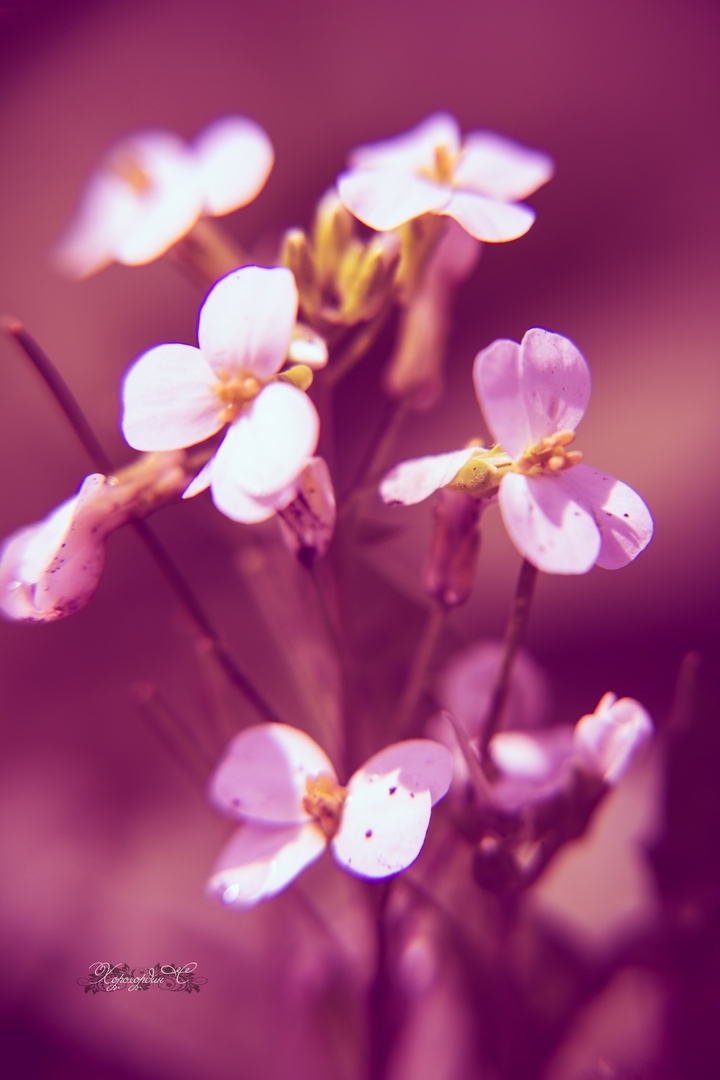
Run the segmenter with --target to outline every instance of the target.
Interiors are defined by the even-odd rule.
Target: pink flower
[[[50,622],[71,614],[86,604],[96,590],[105,561],[105,538],[108,532],[124,522],[126,516],[122,507],[112,507],[112,491],[101,474],[93,474],[85,479],[77,495],[63,503],[42,521],[19,530],[6,539],[0,552],[0,611],[10,619],[33,622]]]
[[[531,209],[515,202],[526,197],[551,178],[554,166],[550,158],[488,131],[470,132],[462,142],[457,121],[447,113],[432,115],[412,130],[391,140],[358,148],[350,156],[350,169],[338,178],[338,191],[343,204],[365,224],[380,231],[393,229],[419,216],[430,213],[451,216],[475,239],[491,242],[507,241],[525,235],[536,217]]]
[[[306,733],[282,724],[262,724],[248,728],[233,739],[212,780],[209,795],[217,807],[244,822],[222,852],[208,886],[224,903],[246,908],[277,894],[321,855],[329,843],[335,859],[343,868],[363,878],[385,878],[406,868],[418,857],[428,828],[431,808],[447,792],[451,774],[450,754],[439,744],[426,740],[412,740],[392,745],[375,755],[341,787],[332,764],[318,745]]]
[[[593,714],[586,715],[575,726],[573,738],[573,751],[576,762],[585,771],[600,778],[610,785],[615,785],[625,772],[634,758],[648,742],[653,732],[653,725],[650,716],[640,703],[630,698],[617,699],[614,693],[606,693],[601,699]]]
[[[642,499],[629,487],[609,475],[579,463],[581,455],[565,449],[574,439],[574,430],[584,414],[590,391],[590,373],[584,358],[569,339],[541,329],[528,330],[521,344],[501,338],[477,355],[473,375],[476,393],[490,430],[499,445],[490,451],[474,447],[405,462],[393,468],[380,485],[380,494],[386,503],[415,504],[447,484],[487,497],[497,493],[504,524],[515,546],[527,560],[546,573],[583,574],[596,564],[612,570],[628,564],[648,545],[653,533],[652,517]]]
[[[274,162],[273,148],[264,130],[250,119],[230,115],[207,126],[190,145],[168,132],[154,131],[142,132],[114,145],[89,183],[79,210],[58,250],[60,264],[71,276],[84,277],[115,261],[128,265],[144,264],[157,258],[190,230],[201,215],[222,216],[254,200],[264,185]]]
[[[296,498],[300,474],[316,449],[320,422],[312,401],[297,387],[274,379],[285,361],[296,317],[298,297],[293,275],[285,268],[245,267],[226,276],[213,287],[200,310],[198,331],[199,349],[181,344],[163,344],[140,356],[126,376],[123,389],[123,432],[129,444],[140,451],[178,449],[202,442],[229,424],[228,432],[215,454],[185,492],[189,498],[210,486],[215,506],[233,520],[250,523],[265,520]]]

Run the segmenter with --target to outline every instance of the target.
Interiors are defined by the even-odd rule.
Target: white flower
[[[408,867],[418,857],[428,828],[431,808],[447,792],[452,771],[449,751],[435,742],[417,739],[391,745],[374,756],[341,787],[332,764],[320,747],[307,734],[284,724],[262,724],[248,728],[233,739],[210,784],[210,798],[219,808],[244,822],[222,852],[208,886],[226,904],[247,908],[278,893],[321,855],[328,843],[339,865],[362,878],[386,878]]]
[[[156,130],[139,133],[114,145],[90,181],[77,214],[58,250],[59,264],[73,277],[87,276],[114,261],[128,265],[140,265],[154,260],[187,233],[201,215],[222,216],[254,200],[264,185],[274,162],[273,148],[264,130],[250,119],[230,115],[209,125],[189,144],[171,133]]]
[[[298,491],[298,477],[316,449],[320,421],[312,401],[296,386],[273,380],[285,361],[295,321],[298,298],[293,274],[285,268],[244,267],[224,277],[211,290],[200,311],[198,332],[199,348],[171,343],[153,348],[138,359],[124,379],[122,429],[129,444],[139,450],[177,450],[204,441],[229,424],[228,432],[212,458],[184,494],[188,498],[210,486],[214,503],[228,517],[241,522],[260,522],[291,503]]]
[[[575,760],[582,769],[612,785],[616,784],[625,772],[634,758],[651,738],[653,731],[653,723],[648,713],[640,703],[630,698],[617,699],[615,694],[608,692],[601,699],[593,714],[585,715],[575,726],[573,738],[573,749]]]
[[[447,113],[432,115],[412,130],[391,140],[358,148],[349,156],[350,169],[338,178],[338,191],[343,204],[365,224],[380,231],[393,229],[426,213],[451,216],[475,239],[491,242],[510,241],[527,232],[536,217],[531,209],[517,203],[550,179],[553,173],[553,163],[547,155],[521,146],[492,132],[478,131],[469,133],[462,142],[457,121]]]

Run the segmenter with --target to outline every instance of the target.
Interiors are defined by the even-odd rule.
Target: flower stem
[[[510,673],[516,652],[524,633],[528,620],[538,572],[537,568],[523,558],[515,596],[506,631],[502,661],[491,701],[488,717],[481,736],[481,756],[484,762],[487,756],[485,752],[492,737],[496,732],[507,697]]]
[[[441,631],[444,625],[448,610],[440,605],[434,605],[429,615],[423,632],[417,645],[404,690],[397,706],[395,724],[397,733],[403,734],[409,726],[426,685],[429,669]]]
[[[345,514],[367,490],[379,480],[394,442],[407,414],[409,407],[405,399],[395,399],[388,403],[380,425],[368,451],[361,463],[354,481],[349,491],[339,502],[339,513]]]
[[[337,358],[333,360],[325,375],[324,380],[328,385],[334,387],[348,374],[370,349],[386,324],[393,309],[393,302],[388,300],[375,318],[356,333],[346,348]]]
[[[161,542],[145,521],[134,520],[131,524],[164,576],[171,589],[202,637],[207,640],[225,674],[266,720],[279,721],[277,714],[226,650],[199,601]],[[14,338],[47,385],[96,469],[106,475],[113,474],[113,466],[74,396],[55,366],[36,341],[18,320],[4,317],[0,322],[0,327]]]
[[[393,1028],[390,1006],[389,949],[389,936],[387,922],[387,910],[393,879],[374,884],[373,889],[379,891],[376,900],[376,958],[375,975],[368,995],[368,1054],[367,1058],[368,1080],[385,1080]]]

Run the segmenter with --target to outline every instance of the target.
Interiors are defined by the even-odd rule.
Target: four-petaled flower
[[[294,727],[275,723],[251,726],[233,739],[210,784],[210,798],[219,808],[244,822],[225,847],[209,882],[209,890],[230,905],[249,907],[280,892],[323,853],[328,843],[339,865],[362,878],[383,879],[408,867],[419,855],[426,835],[432,806],[447,793],[451,777],[451,758],[447,749],[434,741],[419,739],[394,744],[377,753],[351,777],[346,787],[340,786],[333,766],[324,752],[309,736]]]
[[[422,215],[430,213],[451,216],[476,239],[489,242],[509,241],[524,235],[534,222],[535,214],[530,208],[518,203],[550,179],[555,168],[547,155],[521,146],[492,132],[478,131],[469,133],[462,142],[458,124],[451,115],[439,113],[432,115],[412,130],[396,138],[358,148],[349,156],[350,169],[338,178],[338,191],[343,204],[365,224],[377,230],[390,230]]]
[[[149,131],[137,134],[113,146],[89,182],[79,210],[58,250],[59,263],[71,276],[84,277],[114,261],[128,265],[141,265],[157,258],[191,229],[200,216],[222,216],[251,202],[263,188],[273,164],[274,154],[269,138],[260,126],[246,117],[228,116],[209,125],[189,144],[169,132]]]
[[[565,449],[574,439],[574,430],[584,414],[590,394],[590,373],[584,358],[569,339],[538,328],[527,331],[521,343],[500,339],[478,354],[474,363],[473,376],[476,393],[490,430],[500,446],[490,451],[475,447],[402,463],[390,472],[380,486],[381,497],[389,503],[415,504],[446,484],[476,485],[476,495],[498,493],[500,509],[508,534],[522,555],[544,573],[583,574],[596,564],[612,570],[628,564],[648,545],[653,533],[653,520],[643,500],[629,487],[609,475],[579,463],[581,454]]]
[[[140,451],[180,449],[208,439],[228,424],[230,428],[215,454],[184,494],[189,497],[211,486],[213,502],[226,516],[240,522],[260,522],[288,505],[297,494],[298,477],[316,449],[320,422],[314,405],[302,390],[291,384],[273,380],[285,361],[297,312],[298,295],[292,273],[283,268],[244,267],[221,279],[211,290],[200,311],[198,331],[199,348],[181,344],[162,344],[141,356],[126,375],[123,391],[124,409],[122,429],[129,444]]]

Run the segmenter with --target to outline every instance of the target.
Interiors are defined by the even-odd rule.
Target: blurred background
[[[258,200],[223,223],[246,247],[268,252],[287,226],[308,225],[316,199],[334,180],[352,146],[401,132],[438,108],[454,112],[464,130],[485,126],[554,155],[557,178],[530,199],[539,220],[520,242],[485,247],[478,269],[459,291],[445,397],[431,413],[415,414],[404,427],[393,458],[454,448],[483,431],[469,376],[474,354],[499,336],[516,338],[536,324],[572,337],[592,366],[593,396],[577,440],[586,460],[636,487],[654,512],[657,533],[648,551],[625,571],[541,579],[527,643],[554,681],[557,720],[574,722],[608,690],[640,699],[662,726],[670,713],[679,664],[690,650],[701,655],[701,718],[674,737],[606,803],[592,833],[553,866],[527,904],[584,954],[605,957],[631,929],[678,915],[664,961],[633,963],[587,1007],[547,1067],[549,1080],[587,1076],[712,1077],[712,1015],[718,1004],[718,801],[716,775],[718,504],[714,467],[720,453],[718,323],[718,6],[711,0],[459,0],[350,3],[222,0],[12,0],[0,4],[0,309],[22,320],[62,370],[114,460],[131,459],[118,431],[118,381],[136,355],[160,341],[194,342],[200,293],[164,259],[141,269],[113,266],[82,284],[57,277],[50,258],[91,169],[114,139],[152,126],[190,137],[214,117],[238,111],[262,123],[276,148],[276,166]],[[3,1051],[26,1075],[63,1078],[94,1070],[110,1078],[189,1077],[354,1076],[357,1042],[351,998],[367,977],[366,927],[352,902],[354,886],[322,863],[306,877],[343,945],[327,940],[293,891],[248,915],[220,910],[203,897],[204,881],[228,830],[145,727],[128,689],[138,680],[151,680],[190,716],[211,708],[215,686],[194,653],[187,623],[133,535],[112,536],[100,591],[86,611],[49,627],[0,624],[2,683],[0,954]],[[287,720],[311,729],[318,704],[278,677],[277,642],[283,633],[251,572],[262,560],[253,531],[223,520],[205,497],[159,514],[154,523],[238,655]],[[89,465],[47,393],[10,341],[0,341],[0,536],[37,519],[76,490]],[[367,663],[392,646],[409,656],[425,605],[419,577],[429,536],[429,509],[384,512],[370,511],[394,532],[361,556]],[[476,591],[450,621],[437,662],[476,638],[501,636],[519,561],[495,512],[487,513]],[[462,1048],[473,1031],[472,1007],[446,977],[445,990],[408,1038],[396,1076],[474,1077]],[[390,337],[343,384],[337,399],[338,487],[347,487],[376,430],[382,405],[378,382]],[[133,966],[194,961],[209,983],[195,996],[148,993],[87,997],[74,982],[101,959]]]

